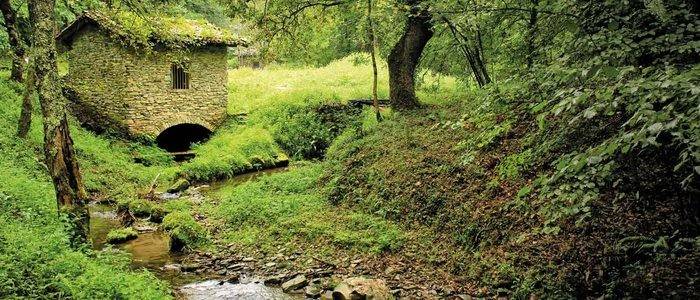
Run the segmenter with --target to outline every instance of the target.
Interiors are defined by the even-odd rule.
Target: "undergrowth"
[[[54,189],[41,161],[42,153],[40,146],[42,137],[39,126],[34,126],[27,141],[15,138],[16,121],[19,115],[21,87],[0,79],[0,93],[3,104],[0,109],[0,171],[3,175],[0,181],[0,269],[0,298],[22,298],[45,299],[65,298],[80,299],[116,298],[125,299],[169,299],[170,295],[168,286],[148,272],[129,270],[129,257],[118,253],[106,252],[96,253],[89,250],[74,250],[70,248],[64,224],[57,216]],[[128,146],[111,145],[76,127],[72,127],[82,165],[87,171],[85,177],[88,187],[94,191],[111,184],[134,184],[151,180],[149,168],[127,163]],[[126,179],[114,176],[108,168],[120,168]],[[124,187],[122,192],[128,194],[134,191]],[[40,124],[39,118],[34,118],[34,124]],[[128,168],[133,168],[133,173],[128,173]],[[86,141],[95,142],[87,146]],[[127,182],[133,179],[134,183]]]

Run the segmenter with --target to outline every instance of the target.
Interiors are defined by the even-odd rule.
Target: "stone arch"
[[[191,144],[203,142],[209,139],[213,132],[214,127],[207,123],[199,120],[185,119],[181,119],[177,121],[165,123],[157,132],[155,140],[158,146],[170,152],[185,152],[190,150]]]

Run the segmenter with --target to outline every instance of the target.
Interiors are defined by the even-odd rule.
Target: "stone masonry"
[[[166,129],[174,125],[186,123],[200,125],[212,131],[226,118],[227,88],[227,73],[226,66],[227,46],[221,44],[193,46],[186,49],[173,50],[163,47],[154,47],[153,51],[140,51],[114,40],[108,33],[97,26],[90,25],[82,28],[73,36],[68,52],[69,73],[67,79],[67,86],[76,94],[74,106],[74,111],[81,122],[96,128],[121,132],[133,137],[153,139]],[[185,67],[189,77],[189,89],[172,89],[171,68],[174,63]]]

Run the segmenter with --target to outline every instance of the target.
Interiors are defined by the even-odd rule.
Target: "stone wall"
[[[213,131],[226,118],[227,89],[226,46],[207,46],[195,48],[188,51],[176,51],[155,48],[151,53],[138,52],[114,41],[97,27],[85,28],[75,37],[68,57],[69,65],[68,86],[77,93],[78,101],[74,106],[74,110],[81,121],[98,128],[115,130],[127,133],[128,135],[153,139],[164,130],[171,126],[184,123],[189,123],[201,125]],[[172,63],[182,63],[189,74],[190,89],[172,90],[171,74]]]

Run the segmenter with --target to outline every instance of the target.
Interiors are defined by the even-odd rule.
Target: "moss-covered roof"
[[[233,46],[246,46],[248,42],[229,31],[214,25],[204,20],[196,20],[179,17],[171,17],[147,15],[141,15],[125,11],[109,11],[105,12],[93,11],[87,11],[59,33],[56,40],[68,46],[72,41],[74,36],[84,28],[94,25],[106,30],[110,35],[121,40],[126,45],[138,47],[149,47],[158,44],[176,48],[211,44]]]

